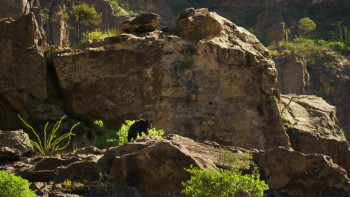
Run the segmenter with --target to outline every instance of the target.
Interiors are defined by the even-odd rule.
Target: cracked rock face
[[[318,154],[304,154],[300,152],[287,149],[283,147],[277,147],[264,152],[256,153],[255,158],[256,162],[259,166],[262,172],[262,176],[266,181],[270,188],[270,193],[274,196],[350,196],[350,183],[345,170],[333,163],[333,161],[329,156]]]
[[[99,119],[104,120],[109,127],[118,128],[124,120],[145,118],[153,121],[156,128],[161,128],[170,133],[178,133],[199,140],[213,140],[226,144],[235,145],[247,148],[256,148],[263,149],[278,145],[288,146],[288,138],[284,131],[280,118],[275,97],[272,88],[276,82],[277,72],[267,50],[263,46],[254,36],[244,29],[221,17],[202,8],[188,15],[184,14],[181,20],[200,24],[204,27],[209,26],[214,22],[221,25],[220,34],[214,34],[208,37],[198,37],[199,41],[189,41],[175,35],[171,35],[158,31],[153,32],[141,37],[128,34],[124,34],[88,44],[82,50],[58,54],[54,61],[62,94],[68,110],[76,116],[82,119],[92,121]]]
[[[282,101],[285,106],[287,106],[283,112],[282,116],[287,126],[287,132],[290,138],[291,144],[293,149],[304,153],[318,153],[328,155],[333,159],[335,163],[342,167],[349,172],[350,170],[350,148],[349,143],[346,139],[343,130],[338,126],[339,122],[336,116],[336,108],[323,100],[322,98],[310,95],[282,95]]]

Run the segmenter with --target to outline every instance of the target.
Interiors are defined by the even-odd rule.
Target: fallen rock
[[[257,164],[262,172],[262,178],[266,181],[270,188],[271,193],[275,192],[275,196],[350,196],[350,183],[345,170],[333,163],[333,161],[329,156],[318,154],[306,154],[281,147],[277,147],[264,152],[264,151],[257,153],[254,157]]]
[[[0,163],[3,163],[17,161],[23,156],[28,156],[33,153],[30,143],[28,135],[21,130],[11,131],[4,131],[0,130]]]
[[[140,36],[129,34],[124,34],[85,44],[81,46],[79,51],[67,52],[60,52],[53,58],[63,99],[69,113],[80,119],[90,121],[103,120],[107,128],[119,128],[125,120],[146,118],[154,121],[153,127],[163,129],[169,133],[174,133],[190,137],[199,141],[210,140],[223,144],[249,148],[265,149],[280,145],[289,147],[289,140],[280,117],[275,93],[273,88],[277,78],[277,72],[266,48],[248,31],[219,16],[204,9],[194,11],[188,10],[190,14],[186,16],[186,10],[179,18],[179,27],[186,27],[181,21],[187,21],[191,24],[199,24],[205,29],[209,29],[219,24],[220,34],[215,34],[199,41],[190,41],[184,38],[167,34],[167,32],[156,31]],[[205,35],[199,32],[197,39]],[[187,36],[196,35],[195,31]]]
[[[338,121],[336,115],[336,108],[330,105],[322,99],[322,98],[310,95],[282,95],[283,106],[287,106],[283,112],[282,116],[286,124],[287,130],[291,143],[293,149],[305,153],[318,153],[330,156],[334,162],[349,172],[350,172],[350,147],[348,142],[345,137],[344,132],[338,125]]]
[[[139,15],[138,15],[135,17],[129,17],[126,19],[120,22],[120,25],[122,29],[125,33],[142,33],[151,32],[157,29],[161,21],[161,17],[157,14],[153,13],[143,13]]]

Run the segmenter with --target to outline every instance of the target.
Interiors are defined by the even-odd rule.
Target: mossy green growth
[[[8,172],[2,171],[0,171],[0,196],[3,197],[33,197],[37,196],[29,189],[30,184],[29,184],[28,180],[22,178],[13,174],[9,171]]]

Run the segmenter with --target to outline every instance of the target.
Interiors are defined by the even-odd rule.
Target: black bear
[[[150,122],[147,120],[141,119],[139,120],[138,120],[130,126],[128,133],[128,142],[129,142],[134,139],[135,140],[136,140],[138,133],[141,137],[143,131],[147,136],[149,134],[148,130],[152,128],[152,121]]]

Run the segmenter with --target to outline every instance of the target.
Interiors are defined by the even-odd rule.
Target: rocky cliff
[[[350,131],[350,124],[349,107],[350,99],[348,95],[350,88],[350,61],[345,57],[341,57],[333,55],[330,53],[322,53],[314,57],[309,59],[310,63],[305,58],[301,58],[295,55],[275,56],[274,59],[276,63],[276,67],[279,73],[277,87],[285,94],[293,93],[296,94],[310,94],[320,96],[327,100],[328,102],[337,107],[337,115],[339,119],[339,125],[344,129],[346,137],[349,141]]]
[[[178,133],[199,140],[213,140],[226,144],[236,145],[241,147],[265,149],[277,145],[288,146],[288,139],[282,127],[273,86],[276,82],[277,73],[273,62],[269,56],[267,51],[252,34],[214,13],[210,13],[205,9],[196,10],[190,9],[178,17],[176,31],[184,37],[157,31],[142,36],[138,35],[125,34],[91,43],[78,51],[58,54],[54,59],[54,64],[67,110],[76,117],[92,122],[97,119],[103,119],[109,127],[118,128],[125,119],[134,119],[145,118],[154,120],[154,127],[165,129],[170,133]],[[203,32],[212,32],[207,34]]]
[[[203,168],[218,168],[221,162],[220,147],[224,146],[239,156],[246,152],[250,152],[261,169],[262,177],[270,186],[269,196],[348,196],[350,191],[350,185],[347,173],[349,169],[349,144],[345,139],[343,130],[338,126],[335,108],[317,97],[311,96],[280,95],[274,88],[277,81],[277,70],[267,50],[251,33],[207,9],[187,9],[179,15],[173,27],[146,33],[123,34],[92,42],[83,43],[77,50],[65,49],[52,51],[49,56],[44,57],[40,45],[40,35],[33,13],[14,20],[4,19],[0,21],[1,35],[0,72],[0,129],[5,130],[25,127],[18,120],[16,114],[20,114],[33,125],[41,125],[45,122],[56,120],[64,114],[84,122],[74,141],[92,139],[95,135],[89,128],[94,120],[101,118],[109,128],[117,128],[127,119],[147,118],[154,121],[154,127],[165,130],[168,135],[164,139],[148,137],[140,138],[135,142],[107,150],[99,150],[93,147],[84,148],[73,154],[64,154],[59,157],[26,158],[31,154],[28,146],[19,146],[28,137],[20,131],[0,132],[0,139],[10,143],[0,142],[0,169],[12,171],[33,182],[39,196],[54,195],[62,191],[62,182],[68,178],[79,183],[77,187],[90,188],[88,194],[95,196],[105,193],[118,191],[125,196],[140,196],[140,193],[151,196],[178,195],[181,190],[181,182],[189,177],[183,168],[191,164]],[[101,181],[112,183],[103,189],[99,188]],[[49,184],[55,179],[58,184]],[[16,30],[23,34],[12,34]],[[63,128],[68,126],[65,121]]]

